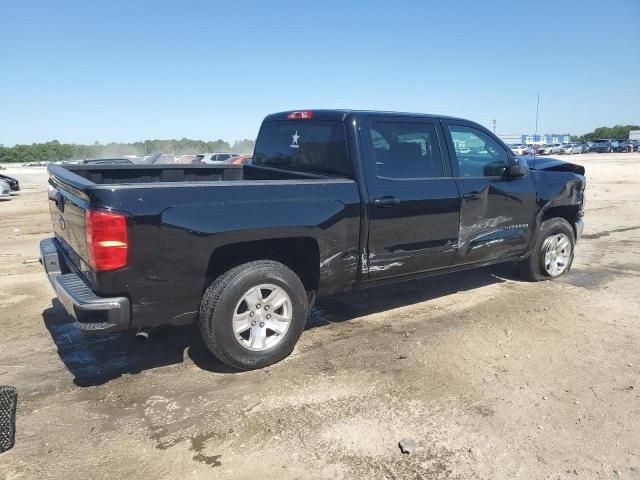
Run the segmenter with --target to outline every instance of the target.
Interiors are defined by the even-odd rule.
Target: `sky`
[[[584,134],[599,126],[640,123],[640,0],[582,1],[405,1],[401,0],[333,1],[135,1],[66,1],[0,0],[0,144],[33,143],[56,139],[64,143],[127,142],[148,139],[190,138],[206,140],[255,138],[264,115],[279,111],[320,108],[346,108],[444,114],[472,119],[490,128],[495,118],[498,134],[532,133],[535,129],[537,93],[541,98],[538,132]]]

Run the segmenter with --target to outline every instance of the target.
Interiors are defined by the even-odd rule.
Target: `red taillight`
[[[310,119],[314,116],[312,111],[294,111],[296,112],[291,112],[287,114],[287,119]]]
[[[105,271],[119,269],[127,265],[128,245],[126,219],[124,215],[109,212],[92,210],[86,210],[85,219],[85,224],[86,240],[89,257],[89,263],[92,269],[96,271]]]

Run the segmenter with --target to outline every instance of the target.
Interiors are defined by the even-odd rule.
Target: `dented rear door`
[[[368,194],[367,209],[369,221],[367,262],[365,266],[369,279],[374,280],[418,273],[450,266],[454,258],[459,226],[460,199],[455,181],[452,176],[437,119],[395,115],[366,117],[361,124],[360,133]]]

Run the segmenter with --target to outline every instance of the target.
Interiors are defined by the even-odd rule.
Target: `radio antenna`
[[[538,91],[537,96],[536,112],[535,129],[534,138],[537,138],[538,134],[538,127],[539,113],[540,95]],[[534,146],[534,168],[535,170],[537,152],[537,148],[536,150]]]

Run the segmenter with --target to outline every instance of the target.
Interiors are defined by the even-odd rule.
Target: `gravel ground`
[[[261,479],[290,478],[452,478],[457,479],[640,478],[640,213],[640,154],[577,154],[570,159],[588,168],[586,227],[571,274],[558,281],[533,284],[519,281],[509,265],[456,274],[320,300],[292,357],[267,369],[244,373],[231,372],[209,355],[194,328],[166,328],[141,344],[127,334],[93,338],[80,336],[53,295],[37,259],[37,242],[50,235],[44,168],[10,168],[5,173],[18,175],[24,190],[19,196],[0,205],[0,384],[17,386],[19,393],[16,446],[0,456],[0,479],[204,478]],[[401,454],[398,441],[412,439],[416,446],[410,454]]]

